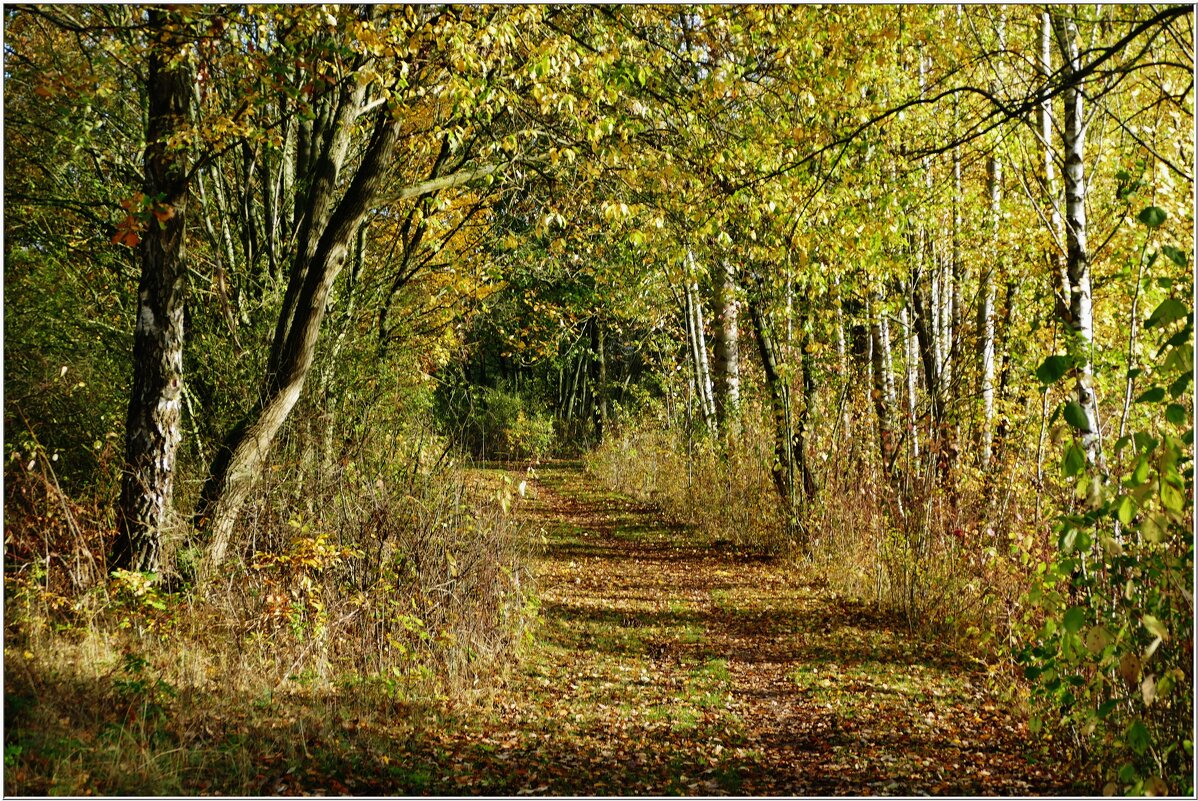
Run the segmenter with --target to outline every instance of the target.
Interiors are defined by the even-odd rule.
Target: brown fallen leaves
[[[665,525],[652,509],[601,491],[576,471],[551,466],[543,471],[521,513],[531,531],[545,531],[546,546],[541,558],[542,617],[537,646],[522,669],[498,689],[490,715],[459,721],[431,736],[439,747],[424,754],[430,771],[425,787],[379,787],[391,791],[533,794],[656,794],[742,795],[883,794],[1020,795],[1070,792],[1069,776],[1029,747],[1026,729],[987,693],[976,668],[933,645],[910,640],[894,622],[867,606],[835,599],[787,564],[744,559],[688,541],[689,532]]]
[[[751,558],[695,542],[690,531],[665,523],[653,509],[603,491],[574,468],[545,466],[517,510],[532,540],[545,542],[539,560],[540,616],[536,636],[520,663],[485,693],[421,701],[373,696],[350,704],[350,691],[313,691],[223,705],[198,697],[178,706],[188,714],[163,721],[164,748],[224,755],[219,772],[181,767],[169,794],[570,795],[1022,795],[1071,793],[1071,771],[1037,752],[1022,722],[993,697],[977,667],[935,644],[912,640],[897,621],[869,606],[835,597],[792,565]],[[142,793],[143,785],[50,784],[9,775],[5,790]],[[64,736],[101,738],[102,729],[83,719],[63,721]],[[14,697],[37,689],[21,687],[16,668],[6,673]]]

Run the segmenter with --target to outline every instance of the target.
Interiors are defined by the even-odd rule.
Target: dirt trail
[[[667,525],[653,509],[600,489],[576,469],[558,465],[539,469],[521,513],[534,536],[543,536],[541,629],[532,655],[500,691],[491,717],[469,738],[448,731],[439,742],[439,752],[459,777],[440,789],[509,793],[588,794],[885,794],[1018,795],[1069,793],[1068,777],[1028,750],[1025,726],[986,694],[977,670],[938,649],[912,641],[866,607],[837,600],[789,568],[687,543],[687,532]],[[431,778],[424,790],[437,791],[442,782]]]
[[[603,490],[576,467],[555,463],[512,478],[529,481],[529,496],[517,509],[529,535],[545,545],[539,559],[539,620],[535,641],[483,708],[475,701],[447,699],[420,722],[403,713],[395,720],[407,733],[391,734],[324,771],[354,776],[353,791],[382,794],[715,795],[1007,795],[1068,794],[1073,788],[1060,766],[1031,750],[1025,726],[988,695],[978,670],[931,645],[920,644],[866,606],[843,602],[790,567],[696,544],[690,532],[667,524],[655,509]]]

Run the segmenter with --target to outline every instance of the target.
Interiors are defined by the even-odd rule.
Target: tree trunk
[[[990,257],[979,273],[978,340],[979,393],[982,401],[982,418],[980,432],[980,454],[982,469],[988,469],[991,461],[993,439],[995,359],[995,293],[994,269],[1000,257],[999,236],[1001,208],[1001,161],[995,154],[988,159],[988,182],[991,222],[991,248]]]
[[[297,247],[268,362],[268,386],[272,381],[271,374],[280,372],[292,337],[292,326],[308,313],[299,308],[301,297],[308,285],[308,272],[324,247],[327,256],[328,243],[323,242],[329,230],[336,205],[335,198],[353,131],[352,122],[365,97],[366,87],[353,80],[320,107],[320,120],[312,125],[312,131],[305,130],[308,146],[297,165],[297,193],[296,202]],[[298,176],[302,176],[307,180],[299,181]]]
[[[1053,146],[1053,129],[1052,98],[1047,98],[1039,106],[1039,121],[1044,173],[1044,188],[1050,204],[1051,233],[1054,238],[1054,245],[1048,253],[1048,260],[1053,269],[1055,280],[1054,293],[1058,317],[1068,319],[1071,287],[1067,265],[1062,257],[1066,238],[1056,179],[1056,167]],[[1042,11],[1040,41],[1040,70],[1042,79],[1048,82],[1053,76],[1051,48],[1052,32],[1052,20],[1049,11]]]
[[[399,134],[399,123],[384,112],[379,117],[361,164],[340,202],[319,232],[309,231],[308,238],[317,244],[297,253],[288,294],[293,300],[285,305],[277,330],[287,335],[277,342],[268,368],[260,411],[252,421],[235,431],[218,457],[202,497],[197,522],[212,532],[207,556],[210,568],[223,562],[239,512],[261,474],[277,434],[299,398],[313,361],[320,329],[327,306],[328,293],[343,266],[352,241],[380,190]],[[339,147],[333,135],[321,158],[324,171],[336,172],[336,162],[327,149]],[[305,212],[306,225],[311,225],[317,215],[311,210]]]
[[[942,349],[941,371],[946,389],[951,386],[954,373],[962,370],[963,359],[961,351],[964,340],[964,321],[966,312],[963,289],[968,279],[967,267],[962,254],[961,241],[963,235],[963,216],[962,169],[960,146],[953,149],[953,175],[954,185],[952,222],[951,269],[945,271],[940,309]]]
[[[873,383],[872,391],[877,417],[880,450],[884,472],[889,475],[894,463],[896,441],[894,432],[892,412],[894,403],[893,375],[891,369],[891,353],[887,322],[884,311],[881,307],[881,293],[873,293],[871,297],[870,319]]]
[[[715,344],[715,380],[717,421],[723,431],[730,432],[733,427],[733,422],[738,416],[740,400],[738,306],[735,267],[729,262],[724,260],[722,267],[722,280],[718,283],[717,298],[717,332]]]
[[[1084,165],[1086,128],[1083,106],[1083,93],[1076,73],[1080,68],[1076,24],[1060,10],[1053,10],[1053,27],[1063,59],[1063,70],[1065,78],[1063,135],[1067,272],[1070,284],[1069,322],[1074,335],[1073,347],[1076,364],[1076,398],[1086,417],[1086,429],[1081,432],[1081,445],[1089,465],[1105,473],[1092,363],[1090,358],[1093,340],[1093,318],[1091,277],[1087,238],[1086,199],[1087,190]]]
[[[837,297],[833,300],[836,316],[836,345],[841,388],[841,400],[840,404],[842,432],[846,442],[853,442],[852,421],[850,409],[852,383],[849,377],[849,366],[846,342],[845,324],[843,304],[839,291],[839,280],[834,279],[834,285],[837,289]]]
[[[146,196],[154,201],[152,215],[141,242],[141,272],[133,348],[134,375],[126,422],[126,454],[118,516],[118,535],[111,551],[110,568],[152,572],[159,569],[162,532],[171,513],[177,449],[181,439],[181,406],[183,383],[184,317],[187,288],[187,272],[184,249],[189,167],[186,149],[169,146],[169,141],[187,126],[195,84],[187,67],[186,42],[168,23],[170,12],[153,9],[149,15],[150,28],[159,37],[149,56],[147,84],[148,103],[147,142],[144,155]]]
[[[594,355],[595,378],[593,382],[595,399],[594,420],[596,441],[601,442],[608,428],[608,388],[604,330],[598,316],[591,319],[592,350]]]
[[[796,465],[793,430],[791,425],[789,388],[781,374],[776,342],[757,300],[750,298],[747,303],[756,338],[769,393],[771,411],[775,432],[775,459],[771,471],[774,484],[788,517],[794,519],[797,506],[796,485]]]
[[[809,501],[815,497],[818,487],[810,464],[808,442],[808,434],[810,417],[815,405],[816,384],[814,359],[812,355],[812,339],[810,317],[810,296],[806,296],[799,304],[798,322],[800,329],[799,345],[800,351],[800,363],[802,370],[802,406],[798,413],[793,441],[797,466],[803,482],[804,498]]]
[[[929,299],[924,293],[921,279],[926,273],[926,261],[920,258],[920,267],[913,271],[911,294],[913,317],[912,321],[915,331],[931,410],[932,428],[938,431],[944,416],[940,368],[935,345],[934,316],[929,308]]]
[[[716,416],[711,374],[707,351],[702,310],[697,284],[694,279],[694,256],[688,251],[685,289],[687,302],[688,321],[693,355],[697,394],[700,410],[708,431],[714,433],[717,429]]]
[[[996,289],[995,272],[1001,261],[1000,232],[1001,228],[1002,162],[996,151],[1000,144],[994,141],[987,165],[991,225],[990,255],[979,274],[978,342],[979,392],[982,402],[982,418],[980,430],[980,457],[983,470],[989,469],[993,452],[993,430],[995,410],[995,373],[996,369],[995,314]],[[1000,12],[996,25],[997,43],[1000,51],[1005,50],[1005,17]],[[1001,66],[995,65],[995,79],[991,86],[991,93],[997,96],[1002,87]]]
[[[906,436],[910,438],[912,459],[919,460],[919,447],[917,427],[917,416],[918,352],[915,332],[910,320],[911,315],[908,308],[908,303],[905,302],[900,312],[900,322],[903,333],[903,355],[907,420],[906,421]]]

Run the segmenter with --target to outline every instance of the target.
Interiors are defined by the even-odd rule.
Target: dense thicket
[[[433,627],[471,642],[471,653],[502,650],[522,624],[521,546],[498,516],[470,516],[471,495],[451,478],[458,455],[521,460],[585,452],[594,472],[733,543],[823,565],[831,581],[972,646],[994,665],[1021,670],[1036,724],[1071,733],[1117,791],[1192,790],[1192,431],[1193,17],[1189,7],[486,7],[9,7],[5,10],[5,301],[6,591],[10,598],[66,598],[113,579],[138,597],[158,597],[135,571],[208,593],[223,613],[292,627],[298,662],[325,650],[331,626],[359,645],[342,657],[358,671],[385,671],[417,642],[434,651]],[[272,577],[261,594],[234,601],[223,588],[247,572]],[[378,606],[407,603],[401,616],[359,614],[343,605],[353,591]]]

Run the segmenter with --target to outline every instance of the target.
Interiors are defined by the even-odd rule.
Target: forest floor
[[[515,508],[528,535],[539,543],[537,630],[519,659],[489,687],[423,702],[341,688],[304,688],[257,698],[236,697],[214,686],[162,700],[171,713],[125,725],[115,720],[102,686],[70,680],[6,650],[6,740],[5,794],[266,795],[320,794],[659,795],[1032,795],[1076,792],[1068,769],[1033,746],[1024,725],[987,688],[986,675],[976,664],[914,637],[870,606],[842,600],[787,562],[749,558],[730,549],[695,543],[692,531],[668,523],[657,510],[601,488],[575,465],[554,462],[510,477],[528,481],[528,497]],[[478,479],[498,482],[501,473],[488,469]]]
[[[667,523],[656,509],[603,489],[575,466],[560,463],[537,468],[519,513],[546,545],[540,559],[540,628],[532,652],[504,682],[483,714],[463,708],[405,745],[404,770],[370,789],[386,792],[641,795],[825,795],[1017,795],[1070,793],[1074,788],[1058,763],[1030,746],[1024,721],[1014,718],[987,690],[980,668],[912,635],[867,606],[838,599],[788,566],[696,544],[687,529]]]

